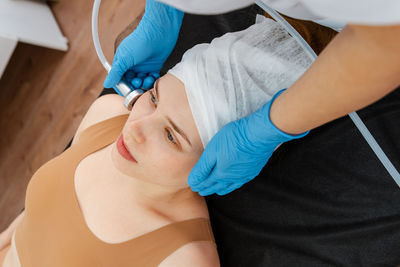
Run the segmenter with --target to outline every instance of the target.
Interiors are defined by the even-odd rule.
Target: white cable
[[[386,169],[392,177],[399,187],[400,187],[400,175],[392,163],[381,148],[372,135],[356,112],[353,112],[349,114],[349,115],[365,139],[377,156]]]
[[[378,158],[400,188],[400,175],[392,163],[381,148],[356,112],[351,112],[353,113],[348,114],[351,119]],[[305,50],[313,62],[317,57],[315,53],[305,40],[301,36],[280,14],[273,9],[268,6],[261,0],[257,0],[256,3],[258,5],[266,11],[273,18],[285,28],[296,40]]]
[[[109,74],[111,69],[111,65],[109,64],[102,51],[98,35],[98,14],[101,0],[94,0],[94,3],[92,11],[92,36],[95,48],[97,54],[99,59]],[[124,97],[124,104],[127,109],[131,110],[133,105],[140,95],[145,92],[141,89],[133,89],[125,82],[122,80],[113,87],[119,95]]]
[[[94,0],[94,5],[92,11],[92,36],[94,44],[95,49],[98,56],[105,69],[106,69],[108,73],[111,69],[111,65],[108,62],[103,53],[101,47],[99,40],[98,31],[98,13],[101,0]]]

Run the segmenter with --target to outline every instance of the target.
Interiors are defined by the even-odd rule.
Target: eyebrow
[[[166,116],[168,121],[172,126],[175,131],[180,134],[182,138],[186,140],[187,144],[188,143],[191,147],[192,145],[190,141],[184,132],[167,116]],[[159,78],[155,83],[154,87],[158,101],[160,101],[160,96],[158,88],[158,86]]]

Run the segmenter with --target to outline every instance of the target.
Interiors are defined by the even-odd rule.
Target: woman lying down
[[[126,266],[219,266],[219,260],[210,224],[208,211],[204,198],[189,189],[187,182],[187,177],[213,135],[224,125],[252,113],[273,97],[278,90],[290,86],[306,69],[310,63],[306,55],[293,39],[274,21],[267,19],[243,31],[224,35],[211,43],[198,45],[186,52],[181,62],[156,82],[154,87],[139,98],[130,113],[124,108],[122,96],[108,95],[101,97],[94,102],[81,122],[70,148],[44,165],[34,174],[27,188],[25,210],[2,234],[3,242],[0,246],[0,262],[4,267],[29,266],[53,267]]]

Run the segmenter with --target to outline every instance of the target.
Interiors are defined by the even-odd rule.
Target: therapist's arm
[[[365,26],[349,25],[344,28],[342,32],[337,35],[303,76],[273,102],[270,112],[270,119],[279,129],[290,134],[298,134],[314,128],[366,106],[380,99],[400,85],[400,25],[392,26]]]

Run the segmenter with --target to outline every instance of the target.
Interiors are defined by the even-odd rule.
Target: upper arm
[[[162,261],[159,267],[184,267],[188,266],[197,267],[216,267],[220,266],[219,259],[215,243],[207,241],[201,241],[197,242],[192,242],[183,246],[170,255]]]
[[[400,24],[394,25],[380,25],[376,26],[366,25],[360,25],[350,24],[346,26],[364,43],[366,43],[369,45],[375,45],[383,47],[384,49],[393,50],[397,52],[400,50],[398,43],[400,40]]]
[[[128,114],[129,112],[123,104],[123,97],[115,94],[110,94],[99,97],[95,100],[88,110],[86,114],[82,120],[77,130],[72,143],[73,145],[79,139],[79,135],[87,128],[97,123],[119,115]]]

